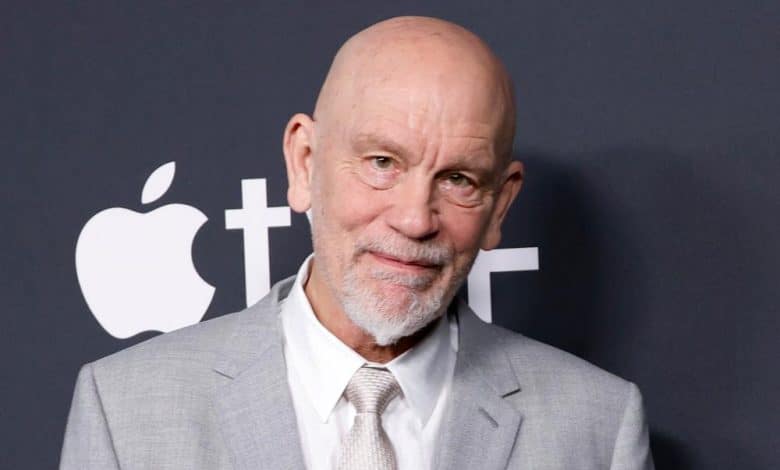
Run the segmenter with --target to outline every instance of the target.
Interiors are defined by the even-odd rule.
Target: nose
[[[386,215],[386,221],[390,227],[409,238],[420,240],[430,239],[436,235],[439,229],[439,218],[438,209],[433,200],[430,186],[421,181],[407,181],[406,183],[396,186],[392,204]]]

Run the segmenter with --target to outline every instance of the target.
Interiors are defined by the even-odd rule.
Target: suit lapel
[[[239,315],[244,315],[226,346],[224,356],[219,359],[214,370],[226,378],[227,382],[217,393],[214,410],[217,422],[236,469],[245,470],[263,468],[286,469],[299,469],[304,467],[294,408],[288,385],[279,320],[279,299],[285,297],[291,283],[289,279],[276,285],[264,300]]]
[[[436,467],[440,469],[463,468],[478,468],[486,470],[505,469],[517,438],[522,419],[522,414],[502,398],[520,391],[520,385],[508,359],[500,348],[500,342],[489,328],[478,319],[465,303],[461,303],[458,308],[459,334],[459,345],[448,410],[442,426],[443,433],[440,441]]]
[[[254,306],[238,314],[242,316],[235,330],[226,343],[223,356],[217,360],[214,370],[225,378],[226,382],[218,392],[214,407],[215,417],[237,470],[264,468],[297,469],[304,467],[295,413],[288,385],[279,317],[279,299],[286,297],[294,278],[290,278],[275,285],[269,295]],[[486,470],[504,469],[512,452],[522,420],[522,414],[503,399],[521,390],[517,378],[495,335],[495,330],[482,323],[464,302],[458,304],[459,347],[447,410],[442,426],[443,433],[439,441],[435,469],[478,468]]]
[[[295,414],[289,391],[285,369],[277,364],[284,364],[281,347],[276,346],[270,347],[257,363],[244,371],[227,386],[218,400],[216,408],[219,423],[226,443],[231,452],[237,470],[255,470],[259,468],[292,469],[303,468],[303,464]]]

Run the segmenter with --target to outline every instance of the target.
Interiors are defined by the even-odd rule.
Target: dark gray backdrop
[[[1,187],[0,468],[54,468],[78,366],[155,335],[148,332],[123,341],[109,336],[89,313],[76,280],[73,251],[81,226],[96,212],[115,205],[141,211],[140,192],[148,173],[165,161],[177,160],[177,177],[165,198],[197,206],[211,219],[199,232],[193,249],[199,273],[217,289],[206,319],[244,306],[242,232],[224,230],[224,209],[240,207],[240,179],[267,177],[270,206],[286,205],[280,141],[284,123],[293,112],[310,110],[332,53],[348,35],[381,18],[409,13],[439,16],[465,25],[486,39],[504,59],[517,84],[519,109],[516,155],[527,163],[527,183],[510,215],[504,241],[506,247],[539,246],[540,271],[493,274],[493,321],[573,352],[638,384],[645,395],[655,457],[660,469],[767,469],[778,467],[779,328],[777,299],[780,223],[779,155],[780,9],[775,1],[531,1],[519,2],[371,2],[3,2],[0,6],[0,129]],[[308,230],[304,217],[293,215],[292,227],[270,231],[272,281],[292,274],[307,252]]]

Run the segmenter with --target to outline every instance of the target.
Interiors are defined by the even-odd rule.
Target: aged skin
[[[499,244],[503,220],[522,183],[523,166],[510,158],[514,127],[514,105],[510,81],[501,63],[478,37],[456,25],[432,18],[402,17],[381,22],[355,35],[338,51],[321,91],[312,117],[300,113],[293,116],[286,127],[283,144],[289,180],[288,202],[298,212],[311,210],[315,257],[305,291],[321,324],[368,360],[385,363],[413,346],[426,334],[426,326],[441,315],[466,276],[480,248],[490,250]]]

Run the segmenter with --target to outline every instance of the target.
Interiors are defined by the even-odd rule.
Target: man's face
[[[315,257],[313,277],[319,274],[331,294],[352,322],[373,335],[379,345],[390,344],[419,330],[442,313],[469,271],[480,248],[494,248],[500,221],[494,210],[502,188],[504,164],[497,154],[497,138],[502,117],[496,106],[497,98],[466,79],[393,76],[368,80],[356,89],[349,111],[314,123],[317,143],[312,160],[311,192],[312,226]]]

